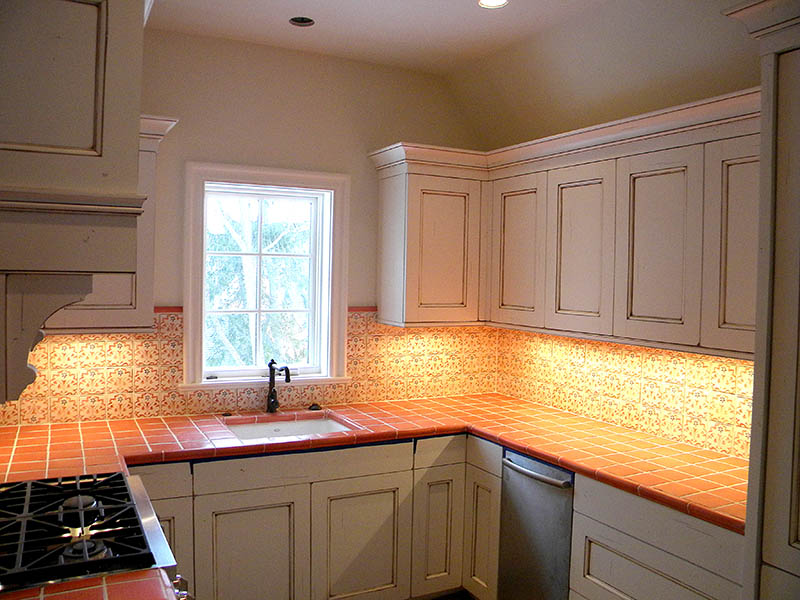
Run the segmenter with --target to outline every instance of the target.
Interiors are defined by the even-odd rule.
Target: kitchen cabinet
[[[416,597],[460,588],[462,579],[462,565],[464,522],[464,495],[466,443],[466,435],[418,439],[415,450],[414,465],[411,596]]]
[[[197,577],[195,588],[198,597],[210,600],[280,598],[299,600],[309,597],[311,532],[308,515],[310,510],[310,483],[278,487],[199,496],[195,498],[194,514],[195,524],[195,562]]]
[[[741,597],[742,564],[744,541],[743,536],[580,475],[576,476],[570,575],[570,588],[588,600],[628,600],[632,598],[644,600],[705,599],[737,599]]]
[[[387,600],[402,600],[410,596],[410,578],[413,475],[409,471],[313,483],[311,492],[312,599],[319,600],[341,597]]]
[[[502,480],[502,447],[469,435],[467,442],[467,455],[464,518],[464,549],[462,585],[473,596],[479,600],[497,600],[497,594],[501,492]]]
[[[700,322],[703,215],[703,148],[701,144],[621,158],[617,161],[616,252],[613,335],[694,346],[700,343]]]
[[[759,135],[754,135],[713,142],[705,145],[703,285],[701,327],[701,346],[753,352],[754,342],[756,303],[756,276],[758,240]]]
[[[493,322],[540,327],[545,325],[545,261],[547,226],[547,173],[534,173],[492,182],[493,233],[492,244],[492,292],[490,317]]]
[[[547,173],[547,255],[546,296],[544,326],[550,329],[566,330],[608,335],[612,334],[614,291],[615,189],[615,161],[609,160],[552,170]]]
[[[481,243],[481,181],[467,177],[435,175],[396,170],[385,166],[381,157],[372,155],[379,169],[379,196],[380,200],[378,314],[379,322],[395,325],[430,323],[465,323],[478,321],[480,247]]]
[[[45,327],[46,333],[82,333],[122,331],[141,331],[152,330],[153,324],[154,290],[153,286],[154,268],[155,230],[157,203],[155,192],[156,160],[159,144],[177,121],[169,118],[149,116],[142,116],[140,120],[139,145],[139,169],[138,192],[147,198],[137,222],[136,249],[136,273],[94,273],[92,292],[83,300],[58,311],[47,320]]]

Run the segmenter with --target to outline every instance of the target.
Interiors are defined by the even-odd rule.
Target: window
[[[347,176],[238,166],[187,163],[185,321],[186,383],[252,384],[252,380],[267,375],[267,363],[272,357],[280,364],[289,364],[302,380],[335,379],[344,376],[347,210],[349,182]]]

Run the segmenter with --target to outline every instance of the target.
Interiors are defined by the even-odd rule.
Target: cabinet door
[[[491,320],[495,322],[540,327],[544,326],[545,298],[545,244],[547,203],[547,173],[535,173],[493,182],[493,239]]]
[[[701,277],[702,254],[703,149],[700,144],[619,159],[617,164],[616,241],[614,319],[614,335],[689,345],[698,345],[700,330]]]
[[[547,262],[545,327],[550,328],[611,335],[613,322],[614,240],[615,216],[615,160],[600,162],[548,171],[547,218]]]
[[[705,146],[703,286],[701,329],[701,346],[753,352],[754,346],[758,238],[759,166],[759,135],[753,135],[710,143]]]
[[[466,465],[466,477],[464,531],[464,553],[462,583],[464,588],[479,600],[496,600],[497,594],[499,545],[500,511],[501,479],[471,465]]]
[[[461,321],[476,321],[478,317],[480,234],[480,182],[476,181],[433,176],[408,175],[407,247],[406,252],[406,320],[410,322]]]
[[[464,463],[414,470],[412,566],[411,592],[414,597],[461,587],[464,515]]]
[[[245,600],[282,599],[302,600],[309,597],[310,565],[310,544],[309,512],[310,484],[302,484],[282,487],[200,496],[195,497],[195,568],[197,597],[207,600]]]
[[[188,582],[190,594],[194,592],[194,539],[192,497],[183,497],[158,500],[153,500],[152,504],[160,524],[177,563],[174,574],[179,574]]]
[[[411,528],[412,522],[412,471],[330,481],[312,484],[312,599],[325,600],[343,597],[376,600],[400,600],[410,597]]]

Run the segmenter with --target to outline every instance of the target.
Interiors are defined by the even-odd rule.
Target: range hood
[[[136,271],[137,218],[142,212],[144,196],[68,192],[56,190],[13,188],[0,188],[0,403],[17,399],[24,389],[35,379],[36,371],[27,361],[29,352],[43,337],[40,328],[48,317],[60,308],[81,300],[92,291],[92,273],[132,273]]]

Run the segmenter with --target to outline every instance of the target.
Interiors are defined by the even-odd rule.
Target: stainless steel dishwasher
[[[506,450],[503,462],[499,564],[498,600],[567,600],[569,593],[569,573],[574,473],[549,464]]]

